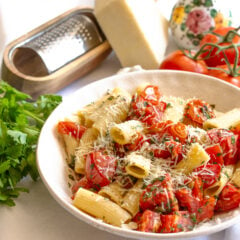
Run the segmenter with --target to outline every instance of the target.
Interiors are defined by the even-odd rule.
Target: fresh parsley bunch
[[[24,177],[28,175],[35,181],[38,179],[38,172],[36,164],[36,147],[41,128],[49,115],[62,100],[61,96],[53,95],[43,95],[33,102],[30,96],[15,89],[5,82],[1,80],[0,85],[0,203],[10,206],[16,205],[12,199],[18,197],[20,192],[28,192],[28,189],[19,187],[18,186],[19,181]]]

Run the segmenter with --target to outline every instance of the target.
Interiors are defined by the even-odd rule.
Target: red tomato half
[[[176,51],[175,51],[166,57],[163,61],[160,66],[160,69],[165,69],[180,70],[198,73],[207,74],[208,70],[207,69],[206,63],[204,61],[200,60],[195,61],[190,58],[183,53],[182,51],[178,50]]]
[[[130,110],[129,119],[137,119],[141,121],[150,126],[161,121],[163,116],[163,113],[168,105],[164,102],[159,100],[161,96],[158,86],[148,85],[144,90],[137,95],[137,94],[134,95],[131,102]]]
[[[142,193],[140,197],[140,208],[143,210],[151,209],[149,210],[157,209],[161,212],[168,212],[177,211],[178,209],[178,204],[175,197],[171,184],[170,176],[166,174],[166,176],[159,177],[161,178],[155,180],[151,185],[150,183]]]
[[[180,206],[187,209],[190,213],[196,213],[199,208],[201,205],[201,199],[198,198],[193,196],[191,190],[186,188],[181,188],[176,191],[175,194]]]
[[[158,148],[154,148],[150,150],[153,154],[155,157],[160,158],[166,159],[169,158],[171,159],[171,164],[169,165],[175,165],[180,162],[183,158],[184,149],[182,144],[173,140],[170,140],[165,142],[165,149]]]
[[[202,127],[203,122],[204,122],[208,119],[215,117],[214,111],[213,110],[211,106],[206,102],[202,100],[198,99],[193,99],[187,103],[185,108],[184,111],[184,117],[183,122],[187,124],[190,124],[194,126]]]
[[[174,140],[179,141],[183,144],[185,143],[188,136],[188,131],[186,125],[182,123],[178,122],[179,123],[173,124],[168,128],[168,130],[169,134],[174,137]]]
[[[218,164],[222,166],[224,162],[223,159],[223,152],[219,144],[214,144],[216,145],[212,145],[205,148],[205,150],[208,154],[210,156],[210,160],[207,162],[210,164]]]
[[[113,178],[116,168],[116,159],[99,151],[94,151],[96,152],[89,153],[86,158],[86,163],[85,170],[87,179],[92,183],[98,185],[102,187],[107,185],[110,184],[112,178]]]
[[[236,208],[240,206],[240,190],[234,186],[230,183],[228,183],[223,189],[220,195],[215,208],[216,211],[228,211]]]
[[[233,64],[236,56],[236,51],[232,48],[227,49],[218,53],[217,54],[218,48],[216,47],[207,46],[203,49],[206,50],[201,54],[201,58],[205,59],[206,64],[211,67],[214,67],[220,65],[225,64],[224,57],[224,52],[230,64]],[[222,40],[221,39],[217,34],[221,36],[225,36],[230,30],[234,30],[234,28],[232,27],[221,27],[223,28],[219,28],[212,31],[216,34],[210,33],[206,34],[202,40],[201,41],[200,46],[203,46],[204,44],[211,43],[217,43]],[[235,36],[235,37],[228,42],[225,42],[219,43],[219,46],[228,46],[228,45],[233,43],[238,44],[240,43],[240,37],[236,35]],[[240,47],[237,48],[240,50]]]
[[[208,131],[207,132],[207,133],[212,144],[216,144],[218,143],[222,149],[223,153],[223,158],[225,166],[226,165],[235,164],[237,159],[237,146],[238,136],[233,134],[232,132],[226,129],[212,129]]]
[[[170,120],[166,120],[168,121],[164,121],[156,123],[150,126],[148,126],[148,131],[149,133],[153,133],[153,134],[155,133],[159,135],[159,139],[166,133],[168,132],[168,128],[174,123]]]
[[[166,215],[161,215],[161,225],[158,232],[163,233],[184,232],[187,231],[192,230],[194,226],[194,224],[190,215],[187,211],[178,211],[174,213]]]
[[[138,226],[138,230],[144,232],[157,232],[161,224],[161,221],[160,214],[152,211],[150,210],[145,210],[140,218],[140,220]]]
[[[209,163],[205,166],[206,165],[202,165],[194,169],[193,172],[197,176],[201,178],[203,182],[203,187],[204,189],[207,188],[215,183],[218,179],[220,175],[221,171],[221,166],[218,164],[209,164]]]
[[[149,85],[145,87],[145,88],[140,94],[144,99],[146,101],[152,104],[153,105],[157,105],[159,103],[160,97],[161,95],[158,87],[157,86]]]
[[[216,203],[216,199],[214,197],[211,197],[203,199],[202,204],[202,205],[198,210],[196,214],[196,219],[197,223],[207,220],[211,219],[212,218],[214,214],[214,210]]]
[[[192,192],[192,196],[199,200],[200,201],[204,200],[203,199],[203,182],[201,178],[199,177],[194,177],[193,180],[194,186],[193,184]]]
[[[58,133],[62,134],[66,134],[72,136],[77,139],[79,140],[82,136],[85,131],[86,131],[86,127],[80,125],[74,122],[68,121],[61,121],[58,123],[57,130],[58,128]]]

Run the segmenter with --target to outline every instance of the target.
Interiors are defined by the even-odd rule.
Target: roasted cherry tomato
[[[185,143],[188,136],[188,131],[186,125],[182,123],[178,122],[178,123],[170,125],[168,129],[169,134],[174,137],[175,142],[176,141],[180,141],[183,145]]]
[[[166,103],[161,101],[158,105],[155,105],[149,106],[145,108],[145,112],[141,119],[140,120],[145,123],[149,126],[154,125],[152,124],[156,124],[161,121],[162,121],[163,116],[164,112],[166,109],[167,105]]]
[[[215,197],[207,197],[203,199],[201,207],[198,210],[196,214],[196,219],[197,223],[199,223],[203,221],[208,220],[212,218],[214,214],[215,204],[216,206],[216,201]]]
[[[193,180],[192,196],[201,201],[203,200],[203,183],[202,178],[197,176],[198,177],[194,177]]]
[[[161,218],[159,213],[154,212],[150,210],[145,210],[140,218],[140,220],[138,224],[138,230],[144,232],[157,232],[161,224]]]
[[[144,90],[138,94],[135,94],[132,99],[130,109],[129,119],[137,119],[145,123],[150,126],[161,121],[163,116],[163,113],[168,105],[164,102],[160,100],[161,95],[157,86],[147,85]]]
[[[204,122],[208,119],[215,117],[214,111],[213,110],[211,106],[206,102],[202,100],[198,99],[192,99],[194,100],[190,100],[186,105],[184,111],[184,117],[183,122],[187,124],[191,124],[194,126],[198,127],[202,127],[203,122]]]
[[[166,133],[168,132],[168,128],[173,124],[173,121],[169,120],[165,121],[162,121],[154,124],[150,126],[148,126],[148,132],[153,134],[157,134],[160,135],[159,139]]]
[[[211,67],[215,67],[219,65],[222,65],[226,63],[224,59],[225,59],[224,55],[225,55],[229,63],[233,64],[235,60],[236,54],[236,50],[233,48],[229,48],[219,52],[217,47],[213,47],[209,45],[208,45],[204,47],[204,52],[199,56],[204,59],[207,65]],[[221,47],[229,46],[231,44],[239,44],[240,42],[240,37],[236,34],[232,39],[232,36],[230,36],[229,40],[223,41],[222,43],[222,37],[227,35],[226,34],[231,30],[235,30],[234,29],[233,27],[224,27],[220,28],[214,29],[212,33],[211,32],[205,35],[203,39],[201,41],[200,46],[203,46],[204,44],[213,43],[217,44]],[[240,51],[240,47],[238,47],[238,51]]]
[[[77,182],[73,185],[72,189],[72,193],[75,194],[78,190],[81,187],[85,189],[91,189],[95,191],[98,191],[100,189],[99,186],[95,185],[86,178],[86,176],[83,177]]]
[[[201,199],[198,198],[193,196],[192,193],[191,189],[186,188],[182,188],[177,190],[176,190],[175,194],[180,206],[187,209],[190,213],[196,213],[199,208],[201,205]]]
[[[218,143],[222,149],[223,155],[224,164],[226,165],[235,164],[237,159],[237,146],[238,136],[236,135],[234,135],[234,133],[226,129],[212,129],[206,132],[211,142],[211,144],[216,144]]]
[[[72,136],[77,139],[79,140],[82,136],[86,129],[85,127],[78,124],[74,122],[68,121],[61,121],[58,123],[57,130],[58,128],[58,133],[62,134],[66,134]]]
[[[146,86],[144,90],[140,93],[140,96],[142,96],[144,100],[153,105],[158,105],[161,95],[161,94],[158,87],[157,86],[149,85],[147,86]]]
[[[163,176],[157,179],[151,184],[150,183],[142,193],[140,197],[140,208],[143,210],[151,209],[150,210],[156,209],[161,212],[168,212],[177,211],[178,209],[178,205],[177,201],[173,192],[173,188],[172,188],[170,176],[168,174],[165,176]]]
[[[160,66],[160,69],[164,69],[181,70],[185,71],[194,72],[198,73],[207,74],[208,71],[206,63],[202,60],[194,60],[185,55],[182,51],[178,50],[176,51],[175,51],[166,57],[163,61]]]
[[[240,190],[230,183],[228,183],[223,189],[220,195],[216,205],[215,208],[216,211],[228,211],[236,208],[239,207],[240,203]]]
[[[151,149],[151,147],[150,146],[150,151],[153,152],[154,157],[166,159],[169,158],[171,159],[171,164],[169,165],[175,165],[183,159],[184,148],[182,144],[173,140],[169,140],[164,143],[165,144],[164,149],[160,148],[155,148],[155,147]]]
[[[92,183],[100,186],[101,187],[108,185],[113,177],[116,169],[116,159],[113,157],[105,154],[100,151],[94,151],[96,152],[89,153],[86,157],[86,163],[85,170],[87,179]]]
[[[161,215],[161,224],[158,232],[163,233],[167,233],[184,232],[192,230],[194,226],[194,221],[193,223],[192,218],[189,213],[190,212],[184,211],[177,211],[177,212],[170,214],[165,215]]]
[[[224,162],[223,157],[223,152],[221,147],[218,143],[210,146],[208,146],[206,147],[205,150],[208,154],[210,156],[210,160],[207,162],[210,164],[220,164],[218,165],[222,166]]]
[[[218,181],[221,171],[221,166],[218,164],[211,164],[207,163],[206,165],[202,165],[198,167],[193,170],[194,175],[195,175],[201,178],[203,182],[203,187],[204,189],[207,188],[212,185],[217,181]]]

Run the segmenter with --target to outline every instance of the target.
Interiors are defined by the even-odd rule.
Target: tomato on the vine
[[[208,71],[208,75],[218,78],[219,78],[225,81],[238,87],[240,87],[240,76],[233,76],[229,74],[226,72],[224,71],[229,71],[229,68],[226,64],[224,65],[217,66],[215,67],[220,69],[211,69]],[[221,70],[222,69],[224,70]]]
[[[184,54],[184,52],[180,50],[176,50],[178,51],[175,51],[166,57],[163,61],[160,66],[160,69],[164,69],[177,70],[187,71],[205,74],[207,74],[208,71],[206,63],[202,60],[194,60]]]
[[[236,30],[232,27],[221,27],[223,28],[218,28],[207,34],[204,37],[201,41],[200,45],[201,47],[206,46],[202,49],[204,50],[200,55],[200,57],[204,59],[206,63],[209,67],[213,67],[226,64],[225,56],[230,64],[233,64],[235,60],[236,54],[236,50],[232,47],[218,52],[219,48],[209,44],[216,44],[220,47],[226,47],[233,44],[240,44],[240,38],[238,35],[234,34],[234,36],[230,34],[227,36],[230,36],[226,38],[227,34],[232,30]],[[238,51],[240,50],[240,46],[238,46]]]

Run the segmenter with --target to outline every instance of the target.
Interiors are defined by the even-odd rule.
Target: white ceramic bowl
[[[65,162],[64,151],[58,140],[55,127],[57,122],[65,117],[69,116],[87,104],[97,99],[108,90],[117,86],[122,87],[131,92],[139,85],[144,82],[158,85],[164,95],[168,95],[177,96],[185,98],[196,97],[202,98],[211,104],[215,104],[218,111],[226,111],[236,107],[240,107],[239,101],[240,97],[240,89],[217,79],[203,75],[185,72],[162,70],[156,70],[150,71],[136,72],[118,75],[101,80],[88,85],[78,90],[70,97],[56,108],[46,122],[41,132],[38,144],[37,153],[37,160],[39,172],[42,179],[47,188],[54,198],[69,212],[81,220],[98,228],[112,233],[130,238],[141,239],[174,239],[187,238],[210,234],[224,229],[239,221],[240,209],[235,210],[221,215],[209,222],[201,225],[192,231],[188,232],[164,234],[146,233],[123,229],[106,224],[82,212],[73,206],[70,198],[71,194],[68,188],[65,172],[66,163]]]

